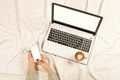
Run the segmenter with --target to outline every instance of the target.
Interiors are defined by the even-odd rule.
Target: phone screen
[[[33,56],[35,63],[37,60],[41,60],[41,56],[39,46],[38,48],[38,44],[34,44],[31,48],[32,56]]]

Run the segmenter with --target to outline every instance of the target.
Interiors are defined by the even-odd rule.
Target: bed
[[[50,23],[51,18],[51,3],[54,2],[70,6],[79,9],[86,11],[103,16],[103,21],[97,34],[94,46],[93,47],[88,66],[72,62],[61,58],[46,54],[49,58],[51,64],[50,64],[53,69],[56,70],[61,80],[120,80],[119,73],[120,75],[120,50],[119,52],[120,44],[120,22],[119,24],[120,18],[120,4],[119,6],[120,1],[118,0],[113,1],[113,0],[82,0],[0,0],[0,80],[25,80],[25,78],[26,72],[28,68],[28,64],[27,53],[26,49],[29,49],[31,45],[35,43],[37,41],[39,41],[39,45],[41,46],[43,40]],[[45,72],[43,70],[43,76],[42,78],[39,74],[40,80],[47,80],[47,76]]]

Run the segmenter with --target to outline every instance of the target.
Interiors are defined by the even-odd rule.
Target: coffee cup
[[[77,52],[76,51],[75,56],[76,61],[81,61],[85,59],[85,56],[83,52]]]

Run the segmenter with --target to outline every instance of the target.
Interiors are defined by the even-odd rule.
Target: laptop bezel
[[[103,19],[103,17],[98,15],[97,15],[87,12],[80,10],[70,7],[59,4],[55,3],[52,3],[52,19],[51,17],[52,21],[51,19],[52,23],[56,23],[69,27],[79,30],[81,30],[88,33],[95,35],[96,35],[97,32]],[[79,28],[75,26],[68,24],[55,20],[54,19],[54,7],[55,5],[59,6],[70,9],[76,11],[84,13],[92,16],[100,18],[100,20],[95,31],[95,32],[85,29],[81,28]]]

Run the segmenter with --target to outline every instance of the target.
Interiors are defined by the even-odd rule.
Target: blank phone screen
[[[37,44],[34,44],[31,48],[32,55],[35,61],[39,59],[40,61],[41,57],[39,48]]]

